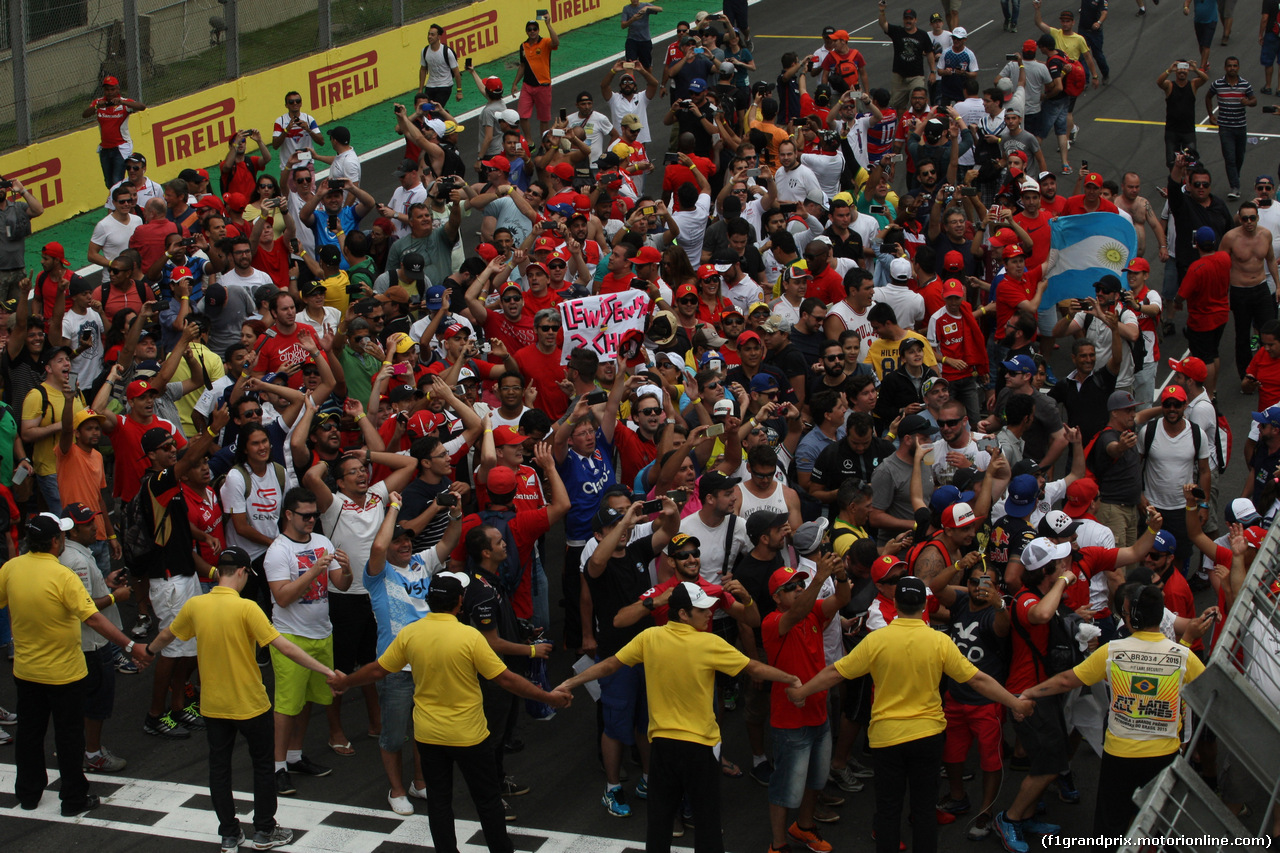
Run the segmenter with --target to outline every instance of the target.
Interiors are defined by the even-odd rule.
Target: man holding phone
[[[551,24],[549,14],[544,10],[538,10],[537,18],[527,23],[525,28],[527,39],[520,44],[519,63],[519,72],[511,87],[513,95],[520,89],[517,105],[521,129],[526,139],[532,136],[529,124],[535,110],[540,124],[539,137],[545,134],[551,123],[551,76],[550,67],[551,53],[559,48],[559,38]],[[546,22],[549,38],[544,39],[540,33],[540,21]]]
[[[324,146],[324,138],[314,117],[301,111],[302,97],[298,91],[290,91],[285,96],[286,113],[274,120],[271,146],[279,152],[279,163],[281,172],[285,172],[292,156],[296,151],[306,150],[310,152],[313,145]]]
[[[643,2],[643,0],[632,0],[629,4],[623,7],[621,14],[621,28],[627,30],[627,35],[624,48],[625,58],[628,62],[637,61],[646,69],[652,68],[652,41],[649,25],[649,16],[663,12],[661,7]]]

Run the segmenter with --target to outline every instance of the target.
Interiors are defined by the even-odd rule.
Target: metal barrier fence
[[[277,0],[249,3],[225,0],[0,0],[0,152],[91,125],[95,119],[82,117],[82,112],[101,91],[101,80],[108,75],[119,78],[125,96],[150,104],[173,100],[218,83],[425,18],[465,0]]]

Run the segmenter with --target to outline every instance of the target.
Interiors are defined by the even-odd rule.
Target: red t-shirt
[[[1196,331],[1210,331],[1223,326],[1227,321],[1229,313],[1229,303],[1231,259],[1229,253],[1221,250],[1192,262],[1178,290],[1178,296],[1186,303],[1188,310],[1187,328]]]
[[[101,98],[95,101],[96,115],[100,130],[100,147],[105,148],[118,148],[125,143],[123,128],[129,117],[129,108],[123,104],[109,105],[106,100]]]
[[[508,523],[516,543],[523,572],[517,588],[509,597],[514,613],[518,619],[532,619],[531,574],[533,548],[538,539],[550,530],[550,524],[546,507],[530,511],[517,511]],[[473,512],[462,519],[459,543],[449,557],[462,563],[466,562],[465,542],[468,531],[482,523],[480,516]]]
[[[716,600],[711,610],[712,615],[719,610],[727,611],[734,604],[735,600],[731,594],[725,592],[720,585],[712,584],[699,576],[696,581],[697,585],[709,596]],[[669,589],[673,588],[680,580],[679,575],[674,575],[666,581],[650,589],[640,597],[641,601],[660,596]],[[669,607],[665,604],[655,606],[652,612],[655,623],[659,626],[665,625],[669,620]],[[706,631],[710,632],[713,620],[708,620]]]
[[[614,431],[614,444],[619,456],[621,472],[619,483],[633,483],[637,474],[648,464],[657,458],[657,446],[654,442],[645,439],[636,431],[631,429],[624,422],[619,422]]]
[[[141,438],[147,430],[158,427],[167,430],[174,438],[179,450],[187,445],[187,441],[173,423],[154,416],[149,423],[143,424],[128,415],[119,417],[116,428],[111,435],[111,442],[115,452],[113,494],[126,502],[131,500],[140,490],[142,479],[150,464],[141,447]]]
[[[524,309],[526,313],[532,312],[534,317],[539,311],[550,308],[554,308],[562,301],[562,297],[548,287],[541,296],[535,295],[532,290],[524,292],[525,307]]]
[[[1088,606],[1089,602],[1089,580],[1101,571],[1114,571],[1119,549],[1092,546],[1080,548],[1081,560],[1074,562],[1072,568],[1078,579],[1063,592],[1063,601],[1073,610]]]
[[[1005,324],[1016,312],[1019,304],[1034,297],[1042,274],[1042,268],[1037,267],[1028,267],[1021,280],[1016,280],[1007,275],[996,286],[996,324],[997,334],[1002,335]]]
[[[42,317],[48,322],[52,319],[58,286],[61,280],[69,280],[72,274],[71,270],[63,270],[60,276],[42,271],[37,275],[36,288],[40,298],[39,309]],[[71,299],[69,292],[65,297],[64,312],[71,312]]]
[[[569,398],[556,382],[565,378],[565,369],[560,360],[560,349],[555,349],[549,354],[544,354],[534,345],[524,347],[512,353],[524,376],[537,390],[536,407],[542,409],[553,421],[560,418],[568,410]]]
[[[261,157],[255,156],[246,156],[243,161],[236,162],[230,170],[224,167],[220,167],[221,186],[224,195],[230,192],[239,192],[248,200],[256,188],[256,174],[264,168],[265,163]]]
[[[508,352],[514,352],[524,347],[533,345],[536,341],[536,331],[534,327],[534,319],[535,313],[525,308],[518,320],[513,322],[500,310],[488,310],[484,325],[486,336],[499,339],[505,344]]]
[[[1066,199],[1061,215],[1075,215],[1093,212],[1105,212],[1118,213],[1118,208],[1111,202],[1103,198],[1099,198],[1096,210],[1090,211],[1085,206],[1085,197],[1082,193]]]
[[[546,507],[547,501],[537,474],[533,468],[522,464],[516,472],[517,486],[512,508],[517,512],[528,510],[538,510]],[[478,506],[484,507],[488,505],[489,497],[486,484],[480,481],[477,477],[473,478],[476,488],[476,498]]]
[[[631,281],[635,276],[629,269],[620,276],[616,276],[612,273],[607,273],[601,281],[597,290],[597,294],[619,293],[628,290]]]
[[[927,317],[932,317],[937,311],[945,306],[945,302],[942,291],[943,278],[935,276],[933,280],[922,287],[915,288],[924,299]]]
[[[142,258],[142,269],[147,270],[164,252],[165,242],[169,234],[179,233],[179,228],[175,223],[167,219],[157,219],[139,226],[134,231],[129,240],[129,247],[138,251]]]
[[[186,499],[188,511],[188,520],[194,529],[212,536],[219,543],[215,548],[200,540],[196,541],[197,551],[204,560],[212,565],[217,563],[218,556],[225,548],[225,537],[222,519],[222,507],[213,490],[206,488],[199,493],[184,481],[181,487]]]
[[[274,239],[271,249],[264,249],[260,244],[256,247],[252,263],[252,267],[268,274],[279,289],[288,290],[290,279],[289,275],[291,259],[288,244],[282,239]]]
[[[1043,209],[1047,208],[1055,217],[1064,215],[1067,201],[1064,197],[1055,195],[1051,200],[1042,196],[1041,203]]]
[[[724,297],[720,297],[714,310],[706,305],[700,298],[697,317],[699,322],[713,325],[719,330],[722,314],[734,308],[732,301]]]
[[[1014,215],[1013,220],[1026,231],[1033,241],[1033,247],[1027,261],[1028,267],[1039,266],[1043,265],[1048,258],[1051,246],[1051,238],[1050,223],[1054,217],[1042,209],[1037,217],[1029,217],[1025,212]]]
[[[1016,695],[1039,683],[1047,677],[1038,664],[1036,656],[1021,635],[1020,629],[1016,625],[1011,632],[1013,640],[1013,652],[1008,676],[1005,683],[1006,689]],[[1027,634],[1038,650],[1047,650],[1049,627],[1047,623],[1038,625],[1031,623],[1027,615],[1030,609],[1040,601],[1040,597],[1027,587],[1014,598],[1011,617]]]
[[[820,299],[829,306],[839,302],[844,299],[846,295],[842,277],[829,265],[822,273],[813,276],[805,291],[805,296]]]
[[[823,632],[828,620],[824,619],[822,602],[819,598],[805,618],[783,635],[778,632],[783,613],[776,610],[765,616],[761,626],[763,641],[770,665],[807,682],[825,667]],[[827,721],[826,690],[806,697],[804,708],[798,708],[787,698],[784,684],[775,683],[771,689],[771,724],[777,728],[790,729],[822,725]]]
[[[1246,374],[1257,378],[1260,387],[1257,411],[1263,411],[1280,401],[1280,361],[1270,357],[1265,348],[1260,348],[1254,355],[1246,370]],[[1229,559],[1224,565],[1230,565]]]
[[[310,353],[300,345],[300,336],[307,336],[319,343],[314,330],[309,325],[297,323],[293,333],[286,335],[277,329],[274,338],[269,335],[260,336],[254,347],[261,350],[256,369],[263,372],[274,372],[291,365],[301,364],[310,358]]]

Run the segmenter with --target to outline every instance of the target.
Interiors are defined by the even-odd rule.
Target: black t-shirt
[[[1046,59],[1045,63],[1052,80],[1063,80],[1063,86],[1056,95],[1042,95],[1042,103],[1046,101],[1057,101],[1068,97],[1065,91],[1065,79],[1067,75],[1069,60],[1061,51],[1056,51]]]
[[[619,628],[614,626],[614,618],[620,610],[639,600],[642,594],[652,586],[648,567],[655,557],[650,536],[627,544],[624,557],[611,556],[599,577],[592,577],[588,571],[584,573],[591,597],[596,629],[599,656],[603,658],[614,654],[652,623],[646,618],[630,626]]]
[[[1117,459],[1112,459],[1106,451],[1107,446],[1121,437],[1120,431],[1107,427],[1099,433],[1086,459],[1086,465],[1098,481],[1100,500],[1107,503],[1128,504],[1133,505],[1137,503],[1142,494],[1142,458],[1136,445],[1128,449]]]
[[[1069,376],[1060,380],[1049,392],[1049,397],[1061,403],[1067,412],[1067,424],[1080,429],[1082,442],[1086,444],[1106,425],[1108,418],[1106,403],[1109,396],[1115,389],[1117,376],[1104,365],[1100,366],[1077,387],[1077,382]]]
[[[24,346],[16,358],[11,358],[6,347],[0,359],[0,372],[3,376],[4,386],[4,400],[20,414],[27,394],[44,380],[44,371],[37,356],[33,355],[28,347]]]
[[[399,517],[403,519],[412,519],[422,514],[435,499],[436,495],[447,489],[452,481],[444,477],[439,484],[428,484],[420,478],[416,478],[402,491],[402,506]],[[432,547],[440,541],[448,524],[448,512],[441,511],[415,536],[413,549],[415,553]]]
[[[791,346],[802,355],[806,363],[806,369],[819,361],[821,356],[821,350],[827,340],[821,329],[816,332],[806,334],[793,327],[790,336]]]
[[[760,364],[758,372],[773,376],[779,387],[779,402],[797,402],[788,377],[782,370],[766,361]],[[740,383],[744,389],[750,389],[750,378],[742,366],[738,365],[728,371],[725,381],[726,386],[734,382]]]
[[[957,590],[954,604],[950,610],[949,628],[953,641],[969,661],[982,672],[1001,683],[1006,680],[1011,654],[1009,638],[997,636],[994,627],[997,608],[992,605],[975,611],[970,610],[968,591]],[[963,684],[948,680],[948,688],[953,699],[965,705],[987,705],[993,701],[983,696],[967,684]]]
[[[893,43],[894,51],[891,72],[905,78],[926,75],[928,66],[933,54],[933,44],[927,33],[919,29],[909,34],[901,25],[889,25],[886,32]]]
[[[756,604],[761,620],[776,609],[776,604],[769,593],[768,582],[774,571],[787,565],[780,552],[770,559],[762,560],[749,553],[741,557],[733,573],[734,578],[740,581]],[[760,627],[754,629],[757,642],[762,650],[763,642]]]
[[[766,357],[766,363],[779,369],[790,379],[799,376],[806,376],[813,361],[807,361],[804,355],[793,345],[789,345],[776,352],[770,352]]]
[[[160,472],[144,474],[143,491],[151,499],[144,504],[146,518],[154,534],[155,548],[139,559],[132,569],[138,575],[148,578],[160,578],[191,575],[196,572],[192,557],[195,550],[188,520],[188,507],[174,468],[167,468]]]
[[[964,263],[964,272],[965,276],[978,275],[981,271],[977,262],[972,253],[972,244],[970,240],[964,240],[959,244],[953,243],[947,233],[941,232],[931,244],[936,253],[935,274],[948,278],[957,277],[954,273],[948,273],[944,268],[946,254],[952,251],[958,252],[962,255]]]
[[[468,571],[471,581],[464,592],[460,614],[462,621],[484,633],[496,628],[501,639],[515,643],[521,642],[514,613],[509,602],[499,590],[496,578],[478,567],[471,566]],[[509,666],[527,660],[527,656],[503,656]]]
[[[832,254],[837,257],[861,261],[866,259],[864,246],[861,235],[851,229],[846,237],[842,237],[829,228],[822,233],[832,241]]]
[[[843,438],[829,445],[821,451],[815,460],[811,479],[827,490],[837,489],[846,479],[855,478],[864,483],[869,483],[874,472],[882,460],[893,454],[896,450],[892,441],[876,437],[864,453],[856,454]]]
[[[713,153],[713,139],[704,126],[702,120],[691,110],[678,110],[676,112],[676,119],[682,133],[691,133],[695,139],[695,153],[700,156],[710,158]]]

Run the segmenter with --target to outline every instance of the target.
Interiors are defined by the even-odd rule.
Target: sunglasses
[[[313,182],[313,179],[310,177],[299,177],[294,179],[295,183],[302,184],[309,184]]]
[[[501,301],[505,303],[513,303],[518,302],[523,300],[522,295],[513,295],[511,296],[505,296],[501,297]]]
[[[1273,185],[1264,183],[1265,184],[1257,184],[1255,187],[1256,190],[1261,191],[1270,191],[1274,189]]]
[[[561,327],[558,325],[540,325],[537,327],[539,331],[546,332],[558,331]]]
[[[1241,215],[1240,218],[1242,222],[1246,222],[1257,221],[1259,217],[1256,215],[1249,216]]]
[[[837,354],[835,355],[831,355],[823,356],[823,361],[830,361],[834,362],[846,360],[844,354]]]
[[[258,184],[258,190],[275,190],[275,185],[270,183],[262,183]]]
[[[313,521],[318,518],[319,514],[318,512],[308,512],[310,513],[296,512],[295,510],[294,514],[300,518],[304,520],[308,520]]]
[[[766,480],[774,478],[774,471],[768,471],[763,472],[755,471],[751,471],[750,475],[752,479]]]
[[[683,298],[677,301],[679,304],[690,305],[695,305],[699,302],[697,298]]]
[[[144,167],[140,165],[131,165],[127,167],[128,171],[141,171]]]
[[[715,275],[709,275],[702,279],[703,281],[708,282],[722,282],[722,276],[718,274]]]
[[[338,425],[336,421],[331,419],[321,423],[317,427],[318,430],[323,431],[338,430]]]
[[[547,265],[549,269],[566,269],[568,265],[564,262],[552,262]]]
[[[639,414],[645,416],[652,416],[661,414],[663,408],[659,407],[651,407],[639,410]]]
[[[1162,407],[1166,408],[1177,409],[1183,408],[1185,404],[1181,401],[1174,399],[1170,399],[1162,402]]]
[[[136,202],[131,198],[122,198],[115,201],[116,207],[121,207],[134,206]]]
[[[1192,186],[1196,188],[1206,188],[1210,187],[1210,182],[1193,182]]]
[[[302,103],[301,99],[287,99],[286,104],[296,105],[300,105]]]
[[[683,561],[692,558],[696,558],[700,557],[700,549],[694,549],[671,555],[673,560]]]
[[[762,427],[757,426],[752,428],[749,432],[750,435],[764,435],[766,430]],[[755,477],[758,476],[754,474],[751,476]]]
[[[727,325],[734,324],[732,325],[744,324],[746,320],[737,315],[729,317],[722,317],[722,325]]]
[[[260,407],[255,409],[247,410],[241,412],[241,417],[259,417],[263,415],[263,411]]]
[[[774,391],[770,391],[766,392],[756,392],[761,394],[770,400],[776,400],[778,397],[778,392]]]
[[[803,584],[799,581],[791,581],[779,587],[776,591],[780,593],[785,592],[794,592],[803,589]]]
[[[964,419],[962,418],[957,418],[955,419],[949,419],[943,420],[941,419],[937,421],[938,425],[944,427],[953,427],[962,423]]]

